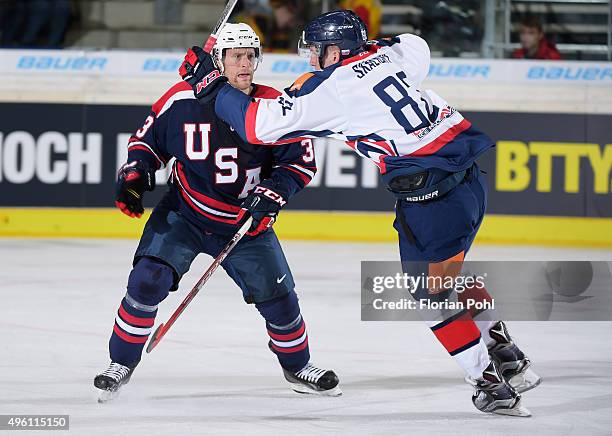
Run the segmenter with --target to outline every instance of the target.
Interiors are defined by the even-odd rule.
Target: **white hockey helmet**
[[[260,39],[256,33],[248,24],[242,23],[226,23],[220,31],[215,44],[212,50],[212,54],[213,60],[217,68],[223,73],[224,70],[223,61],[224,50],[234,48],[254,48],[256,57],[254,67],[255,71],[259,63],[262,59],[262,55]]]

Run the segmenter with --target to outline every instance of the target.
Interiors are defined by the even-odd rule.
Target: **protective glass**
[[[235,66],[240,64],[241,60],[246,56],[253,65],[254,72],[256,71],[263,58],[263,54],[261,52],[259,48],[254,48],[254,52],[250,52],[231,55],[228,56],[227,49],[224,49],[221,58],[213,58],[215,62],[215,66],[223,72],[225,65]],[[223,68],[219,68],[219,64],[223,66]],[[241,47],[235,47],[238,48],[243,48]]]
[[[311,55],[314,54],[318,57],[320,57],[322,53],[322,44],[317,42],[306,42],[303,31],[302,36],[298,42],[298,53],[300,57],[306,58],[310,58]]]

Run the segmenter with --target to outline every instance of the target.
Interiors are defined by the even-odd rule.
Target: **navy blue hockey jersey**
[[[128,145],[128,162],[138,160],[146,162],[153,168],[162,168],[175,158],[168,183],[179,199],[179,209],[183,215],[203,229],[225,234],[234,233],[237,228],[240,205],[249,192],[263,180],[271,178],[274,183],[274,189],[288,199],[308,184],[316,172],[316,167],[313,144],[310,138],[280,147],[272,147],[247,143],[227,124],[216,116],[213,105],[202,105],[195,99],[191,86],[181,81],[168,90],[154,105],[144,124],[130,139]],[[272,88],[254,84],[251,96],[257,99],[277,98],[281,93]]]

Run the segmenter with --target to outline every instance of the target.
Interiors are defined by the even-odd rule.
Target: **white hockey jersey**
[[[417,166],[421,168],[438,168],[452,172],[467,169],[477,156],[494,144],[489,138],[472,127],[470,122],[435,92],[420,88],[429,71],[430,55],[427,43],[417,35],[405,34],[394,39],[400,41],[388,46],[370,46],[369,50],[320,71],[305,74],[275,100],[246,100],[243,94],[226,85],[217,96],[215,109],[218,115],[229,123],[249,142],[270,144],[294,141],[298,138],[332,137],[344,141],[359,154],[372,160],[379,168],[383,175],[397,169]]]

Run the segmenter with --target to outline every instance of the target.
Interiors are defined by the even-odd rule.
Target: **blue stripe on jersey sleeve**
[[[243,140],[248,141],[245,126],[246,113],[250,103],[254,101],[252,98],[228,84],[225,84],[217,94],[215,105],[215,111],[217,115],[235,129],[236,131]]]

